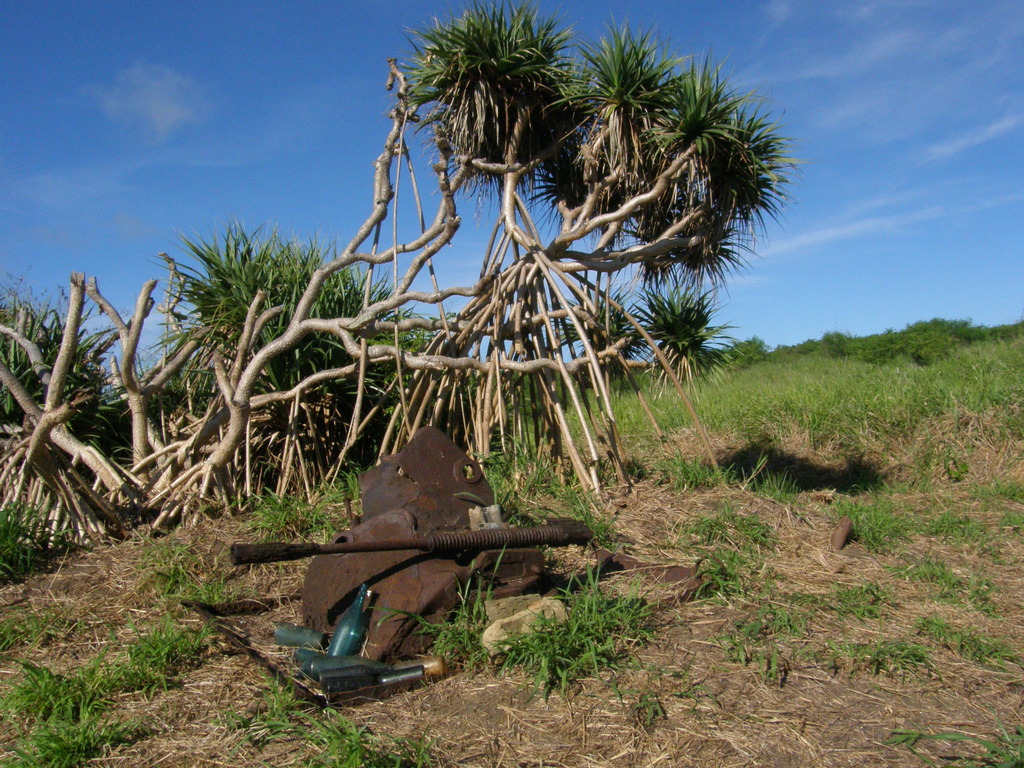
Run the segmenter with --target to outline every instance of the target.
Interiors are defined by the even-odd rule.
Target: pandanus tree
[[[410,398],[414,424],[427,419],[461,431],[478,451],[487,452],[496,432],[529,440],[568,460],[584,484],[598,487],[603,460],[622,474],[614,414],[608,394],[609,370],[628,366],[627,352],[638,335],[678,385],[673,362],[616,297],[612,279],[626,275],[653,285],[718,281],[736,264],[758,225],[778,210],[792,166],[788,144],[755,95],[735,92],[714,67],[672,56],[651,34],[613,28],[600,42],[574,44],[571,34],[531,5],[474,6],[459,16],[415,33],[415,56],[408,70],[412,104],[425,111],[423,123],[448,164],[471,174],[463,190],[496,210],[496,222],[481,274],[492,278],[486,290],[471,298],[458,317],[457,330],[437,334],[431,349],[446,356],[475,356],[487,364],[484,373],[457,368],[418,373]],[[622,333],[623,318],[635,333]]]
[[[730,346],[735,340],[725,334],[732,326],[712,324],[716,313],[715,297],[712,291],[700,293],[681,285],[674,284],[644,290],[632,313],[654,340],[679,379],[690,383],[700,376],[705,377],[719,369],[729,360]]]
[[[176,333],[155,355],[142,349],[143,327],[157,306],[154,279],[144,284],[130,313],[123,314],[102,294],[97,279],[73,274],[59,344],[51,360],[46,345],[0,311],[0,332],[15,355],[0,354],[0,381],[10,395],[3,406],[13,413],[0,446],[0,478],[29,478],[0,488],[0,500],[54,503],[80,532],[113,530],[125,507],[167,523],[212,498],[232,503],[264,489],[308,490],[371,441],[381,454],[397,449],[423,424],[435,424],[481,456],[501,445],[531,445],[590,489],[625,473],[608,384],[613,371],[632,381],[632,363],[655,360],[686,397],[669,357],[624,301],[630,286],[700,285],[719,280],[738,264],[758,225],[781,206],[792,167],[787,141],[753,94],[736,92],[712,65],[675,57],[651,35],[621,27],[596,42],[581,42],[533,5],[481,5],[412,33],[413,55],[405,68],[390,61],[388,87],[395,94],[387,133],[374,166],[369,211],[346,243],[312,250],[232,231],[222,243],[187,242],[193,266],[173,263],[161,311]],[[433,263],[453,254],[465,202],[494,215],[494,224],[475,284],[441,287]],[[92,398],[80,398],[68,373],[75,359],[93,354],[80,331],[90,311],[110,324],[102,358],[110,373]],[[100,402],[120,408],[121,431],[118,441],[82,440],[80,411]],[[304,442],[292,416],[274,433],[277,416],[319,413],[317,447]],[[429,155],[432,196],[417,178],[411,139],[417,132]],[[288,468],[325,443],[331,448],[309,473]],[[269,264],[301,274],[283,293]],[[270,463],[258,465],[257,439]]]

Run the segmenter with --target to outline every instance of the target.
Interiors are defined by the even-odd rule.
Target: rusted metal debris
[[[830,544],[833,551],[838,552],[842,550],[847,544],[852,533],[853,525],[851,518],[848,516],[843,516],[838,522],[833,530],[830,539]]]
[[[431,638],[413,632],[420,618],[432,623],[440,622],[457,605],[461,588],[475,572],[485,577],[497,593],[521,593],[537,585],[543,573],[543,554],[535,549],[516,548],[497,553],[476,547],[475,557],[454,554],[436,555],[416,549],[317,556],[310,563],[302,593],[302,618],[304,625],[327,632],[361,585],[367,583],[377,596],[363,654],[374,661],[425,652]],[[472,507],[492,507],[495,498],[479,464],[458,448],[442,431],[432,427],[421,428],[403,450],[359,477],[363,511],[361,523],[335,537],[332,542],[370,543],[404,539],[417,539],[470,530]]]
[[[583,524],[571,519],[558,519],[541,526],[529,528],[502,527],[463,531],[440,532],[420,537],[381,540],[375,539],[355,541],[347,534],[338,535],[332,544],[270,542],[253,544],[237,543],[231,546],[230,557],[234,565],[286,561],[321,555],[415,550],[436,555],[454,555],[497,548],[549,545],[560,546],[571,544],[586,545],[593,537],[592,531]]]
[[[693,599],[701,583],[696,566],[650,564],[618,551],[614,552],[599,547],[594,553],[598,559],[598,575],[624,571],[631,571],[641,573],[660,583],[686,583],[684,588],[678,599],[684,601]]]
[[[456,607],[463,589],[474,575],[482,579],[491,597],[503,597],[541,590],[545,577],[543,552],[535,547],[542,544],[586,543],[593,537],[589,529],[573,521],[553,521],[539,528],[519,529],[502,525],[492,490],[480,466],[437,428],[422,427],[404,449],[359,477],[363,512],[361,520],[349,530],[338,533],[329,545],[234,545],[231,552],[236,564],[312,556],[302,591],[301,624],[322,632],[330,632],[361,586],[366,584],[374,595],[363,657],[379,662],[425,653],[431,641],[431,636],[413,631],[423,622],[440,623]],[[598,549],[599,573],[636,569],[664,582],[687,582],[684,599],[690,599],[700,583],[693,567],[649,565],[623,554]]]

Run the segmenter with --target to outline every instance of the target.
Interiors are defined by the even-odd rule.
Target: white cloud
[[[766,6],[765,11],[768,21],[769,30],[774,31],[783,25],[791,18],[793,11],[791,0],[771,0]]]
[[[95,98],[103,111],[110,119],[123,124],[138,126],[161,142],[186,125],[199,123],[207,110],[207,103],[199,87],[189,78],[169,68],[140,61],[119,72],[113,84],[91,84],[84,89],[86,94]]]
[[[1008,133],[1021,124],[1022,120],[1021,116],[1008,116],[980,129],[974,130],[946,141],[934,144],[926,149],[927,160],[938,160],[947,159]]]
[[[822,57],[807,62],[803,70],[796,74],[802,78],[821,78],[830,80],[838,78],[853,78],[866,72],[876,70],[894,60],[904,58],[908,50],[912,50],[917,40],[917,33],[910,30],[887,29],[866,36],[845,51]]]
[[[766,259],[815,248],[854,238],[865,238],[885,234],[897,234],[914,225],[944,217],[960,217],[981,211],[1020,203],[1024,198],[1024,193],[1010,193],[975,201],[968,205],[954,206],[938,205],[887,215],[863,216],[809,230],[788,238],[781,239],[756,252],[759,257]],[[881,197],[856,205],[854,210],[868,210],[879,206],[889,199],[892,203],[900,202],[899,198]]]
[[[759,253],[762,257],[767,258],[843,240],[885,232],[893,232],[916,223],[935,219],[947,212],[942,206],[935,206],[925,209],[887,216],[870,216],[843,223],[822,227],[779,241]]]

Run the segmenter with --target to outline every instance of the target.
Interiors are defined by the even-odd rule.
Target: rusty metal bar
[[[294,560],[318,555],[399,550],[416,550],[436,554],[452,554],[474,550],[480,551],[505,547],[526,547],[542,545],[557,546],[588,543],[593,537],[593,532],[586,526],[574,520],[559,519],[535,528],[497,528],[472,531],[440,532],[428,536],[374,541],[342,541],[331,544],[301,543],[296,544],[277,542],[254,544],[236,543],[231,546],[230,555],[232,563],[236,565]]]

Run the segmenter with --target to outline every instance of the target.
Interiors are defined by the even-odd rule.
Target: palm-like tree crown
[[[568,44],[571,36],[553,19],[545,19],[530,5],[510,7],[503,4],[489,7],[475,3],[459,17],[447,23],[436,21],[434,27],[415,33],[411,101],[416,105],[433,104],[430,122],[442,125],[457,153],[493,163],[523,162],[562,140],[571,123],[565,121],[567,109],[560,100],[569,74]]]
[[[681,285],[674,285],[666,291],[647,290],[642,293],[633,314],[657,343],[681,379],[691,381],[701,375],[706,375],[725,364],[728,354],[727,344],[733,340],[725,334],[732,326],[712,324],[716,310],[712,292],[696,293]]]
[[[656,281],[665,277],[718,278],[741,261],[739,253],[763,218],[778,213],[794,162],[788,155],[790,142],[763,113],[757,95],[734,92],[713,66],[673,56],[650,32],[635,32],[627,26],[611,30],[599,42],[576,44],[556,20],[542,17],[533,4],[502,5],[473,5],[459,17],[412,34],[415,54],[410,70],[414,104],[431,106],[428,122],[442,127],[457,154],[495,165],[532,164],[520,181],[534,185],[533,201],[548,211],[585,209],[589,217],[611,216],[614,220],[596,233],[611,232],[603,246],[618,248],[664,241],[667,246],[642,264],[647,277]],[[479,172],[494,181],[506,170],[479,165]]]

